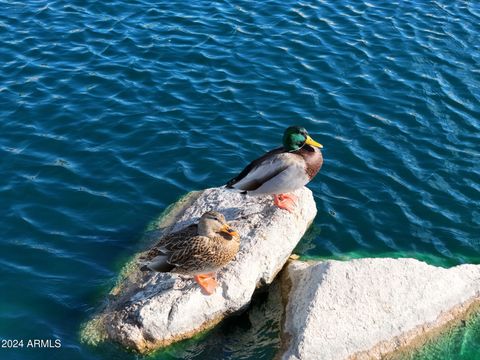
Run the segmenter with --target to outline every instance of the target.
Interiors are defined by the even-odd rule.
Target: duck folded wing
[[[309,181],[305,173],[304,168],[301,164],[297,163],[293,163],[288,166],[282,171],[262,184],[258,188],[254,190],[249,192],[249,194],[254,195],[281,194],[288,193],[293,191],[305,185]]]
[[[150,269],[161,272],[167,272],[176,267],[180,267],[184,268],[200,257],[204,256],[207,257],[211,255],[209,247],[210,238],[202,236],[194,236],[192,237],[182,237],[184,238],[175,237],[175,246],[166,247],[161,244],[152,248],[139,258],[139,262],[146,265]],[[177,232],[171,235],[179,234]]]
[[[197,224],[192,224],[176,232],[167,235],[163,237],[148,251],[142,256],[142,260],[147,260],[152,259],[160,254],[166,251],[171,251],[175,250],[184,246],[182,240],[197,236],[198,232],[198,228]],[[158,232],[160,230],[155,230],[151,233]],[[149,239],[155,239],[152,235]]]
[[[200,266],[203,263],[209,263],[211,258],[216,255],[216,247],[210,238],[203,236],[195,236],[185,241],[185,246],[177,249],[168,253],[168,262],[171,264],[184,269],[193,269]]]
[[[232,179],[227,183],[227,187],[247,191],[252,191],[257,189],[265,183],[287,169],[290,163],[288,155],[283,148],[278,148],[267,153],[263,156],[249,164],[239,175]]]
[[[166,250],[171,251],[184,248],[186,240],[188,242],[192,238],[198,236],[198,224],[192,224],[176,232],[167,235],[158,242],[156,246],[160,247]]]
[[[185,245],[185,240],[197,236],[198,232],[198,228],[197,224],[193,224],[175,232],[167,235],[163,237],[150,249],[141,255],[139,259],[141,263],[150,261],[159,256],[164,255],[172,251],[183,248]],[[157,230],[153,230],[156,232]]]

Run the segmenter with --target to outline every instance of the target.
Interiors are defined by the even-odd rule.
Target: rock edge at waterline
[[[337,360],[346,359],[381,359],[397,350],[411,345],[427,334],[449,323],[457,317],[462,315],[472,306],[480,304],[480,265],[462,265],[448,269],[432,266],[414,259],[362,259],[346,261],[326,261],[309,263],[298,261],[290,261],[282,275],[282,282],[285,310],[282,332],[283,345],[278,357],[284,360],[309,359]]]
[[[169,233],[197,221],[204,212],[211,210],[220,211],[226,216],[227,220],[241,235],[240,250],[234,261],[221,270],[218,277],[219,286],[213,295],[208,296],[203,294],[199,286],[190,278],[172,274],[163,274],[140,270],[137,260],[140,254],[136,255],[124,268],[117,286],[112,290],[104,307],[82,330],[82,340],[93,344],[106,340],[111,340],[144,353],[183,339],[188,338],[214,325],[229,315],[245,308],[249,303],[255,289],[272,282],[313,220],[316,214],[316,207],[311,191],[305,187],[294,192],[298,197],[297,209],[292,213],[274,207],[272,196],[256,197],[246,196],[234,191],[223,188],[212,188],[194,194],[189,198],[183,200],[181,205],[175,207],[156,227],[161,229],[149,235],[150,240],[143,250],[147,250],[156,240],[161,233]]]

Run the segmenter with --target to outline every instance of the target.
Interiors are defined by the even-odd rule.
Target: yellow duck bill
[[[235,230],[231,228],[227,225],[225,225],[221,228],[221,232],[223,232],[231,236],[238,236],[239,234]]]
[[[314,140],[309,136],[307,135],[305,143],[309,145],[314,146],[319,148],[323,148],[323,145],[319,143]]]

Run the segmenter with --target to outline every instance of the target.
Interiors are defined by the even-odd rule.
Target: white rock
[[[112,292],[111,297],[103,310],[84,328],[83,339],[92,342],[109,339],[143,352],[151,350],[191,336],[217,323],[227,315],[238,311],[247,306],[255,289],[263,285],[271,283],[286,261],[316,215],[316,208],[311,191],[304,187],[295,193],[299,197],[296,211],[292,214],[274,207],[272,196],[251,197],[223,188],[213,188],[204,191],[192,201],[186,201],[173,220],[169,220],[172,225],[166,232],[175,231],[197,220],[205,211],[214,210],[222,212],[230,223],[241,235],[241,247],[236,259],[220,271],[218,279],[220,285],[212,296],[204,295],[199,287],[191,278],[170,274],[162,274],[140,270],[135,258],[127,267],[126,276]],[[152,239],[150,246],[157,240]]]
[[[361,259],[348,261],[328,261],[313,263],[293,261],[288,264],[282,279],[284,285],[291,286],[286,307],[282,338],[284,342],[282,359],[323,359],[379,359],[395,350],[411,343],[428,332],[445,324],[463,312],[470,306],[480,300],[480,265],[464,265],[447,269],[431,266],[413,259]]]

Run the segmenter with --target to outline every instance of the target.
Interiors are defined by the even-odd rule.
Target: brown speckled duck
[[[195,280],[207,294],[212,294],[217,286],[216,272],[231,261],[236,255],[239,249],[240,239],[239,234],[228,225],[225,218],[221,213],[214,211],[208,211],[202,215],[198,223],[191,225],[164,237],[151,249],[142,256],[140,260],[147,263],[149,269],[160,272],[172,272],[187,275],[193,275]]]
[[[297,126],[291,126],[285,130],[283,138],[283,147],[275,149],[267,153],[250,163],[240,174],[229,181],[226,186],[230,188],[241,190],[248,195],[258,195],[273,194],[275,205],[292,213],[296,204],[297,198],[295,195],[289,193],[306,185],[319,171],[323,163],[323,158],[320,149],[324,147],[319,143],[313,140],[308,134],[305,128]]]

